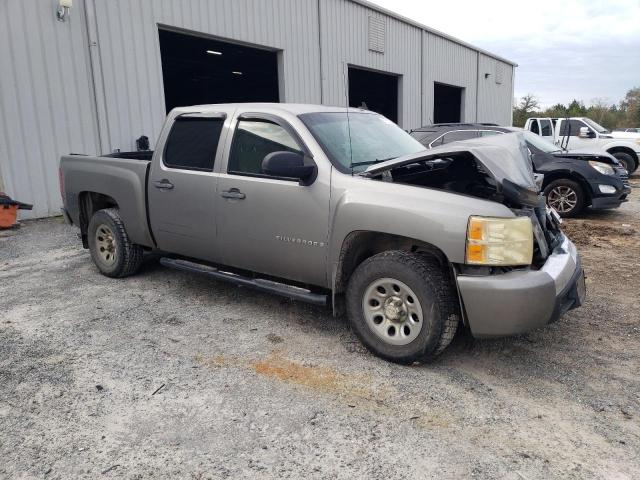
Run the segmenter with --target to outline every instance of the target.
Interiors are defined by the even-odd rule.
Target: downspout
[[[478,123],[479,121],[478,109],[479,107],[479,82],[480,76],[479,63],[479,59],[480,53],[481,52],[477,51],[476,74],[476,81],[475,104],[475,122]]]
[[[515,77],[515,69],[516,67],[512,65],[511,67],[512,69],[511,90],[511,94],[510,115],[510,126],[513,126],[513,119],[514,99]]]
[[[318,29],[318,35],[319,57],[319,62],[320,84],[320,104],[324,104],[324,97],[323,93],[324,87],[323,64],[322,47],[321,22],[321,8],[320,4],[321,0],[317,0]]]
[[[97,24],[94,0],[85,0],[85,28],[90,61],[89,65],[90,69],[91,83],[95,112],[96,110],[98,140],[101,151],[96,153],[108,153],[111,151],[110,144],[110,136],[106,103],[106,96],[104,84],[103,72],[98,41]]]
[[[424,35],[425,33],[423,29],[421,29],[420,60],[420,96],[421,100],[420,105],[420,123],[419,127],[425,126],[424,111]]]

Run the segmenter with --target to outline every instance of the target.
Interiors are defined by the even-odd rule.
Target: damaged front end
[[[551,253],[562,241],[559,215],[547,208],[545,200],[540,192],[543,176],[534,172],[527,147],[522,134],[492,136],[490,142],[485,142],[481,139],[450,144],[371,166],[362,175],[378,180],[442,190],[501,203],[509,208],[517,216],[530,217],[533,227],[534,245],[532,264],[534,268],[542,265]]]
[[[528,152],[521,134],[491,137],[490,145],[481,140],[454,143],[410,156],[391,160],[371,167],[363,174],[373,179],[442,190],[501,203],[510,209],[514,216],[509,218],[470,216],[467,231],[465,262],[452,264],[464,320],[475,337],[482,338],[520,334],[552,322],[569,310],[581,306],[585,297],[584,275],[575,245],[561,233],[559,216],[546,206],[544,198],[540,193],[540,178],[534,175]],[[482,248],[487,246],[488,255],[482,256]]]

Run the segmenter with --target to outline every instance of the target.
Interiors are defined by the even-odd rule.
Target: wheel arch
[[[624,146],[615,146],[607,149],[606,151],[612,155],[616,153],[625,153],[631,156],[635,163],[635,167],[637,170],[639,163],[640,165],[640,160],[637,153],[632,148]]]
[[[89,223],[92,216],[98,211],[107,208],[119,208],[117,201],[108,195],[96,192],[88,191],[83,191],[78,194],[79,216],[79,226],[81,234],[82,243],[84,248],[89,248],[87,234]]]
[[[368,258],[385,251],[396,250],[407,251],[429,256],[437,260],[445,271],[449,264],[449,260],[443,251],[436,246],[427,242],[404,236],[375,231],[363,230],[349,232],[342,242],[339,257],[332,276],[332,296],[335,315],[341,310],[338,299],[345,291],[350,277],[359,265]]]
[[[566,170],[554,172],[544,174],[543,189],[546,189],[549,184],[555,181],[564,179],[573,181],[578,183],[582,187],[583,191],[586,196],[587,204],[591,204],[592,194],[589,184],[583,176],[575,172],[570,171]]]

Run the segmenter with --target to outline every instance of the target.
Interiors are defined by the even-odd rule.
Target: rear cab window
[[[179,169],[211,172],[213,168],[222,129],[224,122],[224,118],[197,117],[185,117],[176,118],[167,139],[163,157],[163,162],[166,167]]]

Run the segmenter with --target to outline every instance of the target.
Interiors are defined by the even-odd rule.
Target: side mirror
[[[301,185],[309,185],[314,181],[317,174],[317,166],[305,164],[305,157],[298,153],[287,151],[276,151],[265,156],[262,162],[262,172],[268,175],[279,177],[295,178],[299,180]]]
[[[587,127],[581,127],[579,133],[579,137],[582,138],[594,138],[595,136],[591,130]]]

